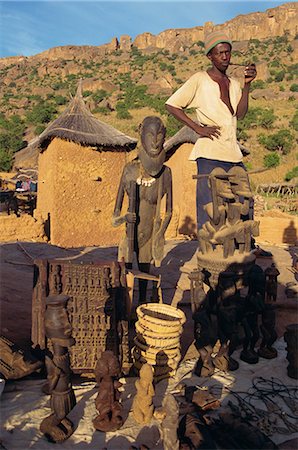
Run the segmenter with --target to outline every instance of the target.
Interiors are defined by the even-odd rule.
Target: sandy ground
[[[1,333],[19,345],[30,345],[31,325],[31,304],[33,281],[33,261],[38,258],[58,258],[74,259],[78,261],[93,261],[117,259],[117,247],[92,247],[72,249],[67,249],[44,243],[24,242],[1,243],[0,278],[1,324]],[[161,284],[164,303],[182,306],[189,318],[190,316],[190,283],[187,275],[196,267],[196,258],[197,240],[171,240],[166,243],[164,260],[160,269],[153,268],[153,273],[161,275]],[[274,261],[280,272],[278,279],[278,297],[277,301],[278,313],[277,327],[279,336],[284,333],[285,325],[294,320],[293,313],[297,312],[297,300],[285,296],[285,288],[288,282],[295,282],[295,277],[291,269],[293,256],[298,254],[296,247],[281,247],[265,245],[261,247],[266,250],[270,250],[274,257],[268,259],[258,258],[257,263],[264,269]],[[150,295],[150,288],[147,294]]]
[[[16,343],[25,347],[30,345],[31,323],[31,303],[33,280],[33,261],[37,258],[73,258],[81,261],[117,259],[117,247],[65,249],[44,243],[24,242],[10,242],[1,245],[0,285],[1,311],[1,333]],[[100,449],[104,447],[114,450],[128,449],[131,442],[146,443],[152,448],[164,448],[160,439],[159,424],[153,421],[145,430],[136,426],[129,414],[134,388],[134,379],[127,379],[124,386],[125,409],[127,418],[124,430],[113,435],[94,432],[90,418],[95,414],[94,399],[96,395],[95,381],[76,380],[75,388],[78,404],[71,414],[77,428],[72,438],[62,445],[57,444],[54,448]],[[52,448],[52,444],[47,443],[39,431],[39,421],[49,413],[48,397],[44,396],[40,390],[43,380],[30,377],[26,379],[6,383],[5,389],[2,395],[1,418],[4,429],[2,437],[2,445],[7,449],[29,448],[42,449]],[[295,381],[287,377],[286,370],[287,363],[283,335],[286,325],[297,322],[297,299],[287,297],[285,291],[286,283],[295,282],[295,276],[291,270],[292,260],[297,251],[295,247],[280,247],[266,245],[262,248],[272,251],[273,259],[257,259],[257,263],[265,269],[274,261],[280,272],[278,279],[277,322],[279,357],[273,361],[264,360],[253,367],[241,362],[243,370],[239,370],[228,376],[229,381],[244,388],[244,380],[247,387],[255,375],[270,376],[279,374],[284,383],[294,385]],[[182,356],[186,353],[193,339],[193,327],[190,308],[190,296],[188,274],[195,266],[195,254],[198,242],[189,240],[167,241],[165,258],[160,269],[154,271],[161,274],[162,283],[163,301],[169,304],[176,304],[184,310],[188,319],[182,335]],[[193,361],[183,363],[178,374],[169,384],[162,382],[158,384],[156,402],[160,402],[165,391],[171,392],[182,379],[188,379],[187,384],[202,382],[202,380],[195,380],[191,374]],[[297,438],[297,435],[275,435],[276,444],[281,444],[289,439]],[[279,448],[297,448],[297,443]]]

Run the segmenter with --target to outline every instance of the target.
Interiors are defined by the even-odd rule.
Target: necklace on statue
[[[150,187],[156,180],[156,178],[144,178],[141,176],[137,178],[136,182],[139,186],[140,185],[147,187]]]

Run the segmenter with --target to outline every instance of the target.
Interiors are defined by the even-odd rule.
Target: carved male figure
[[[160,118],[153,116],[148,116],[143,121],[140,128],[141,143],[139,149],[138,158],[125,165],[119,187],[112,222],[115,227],[126,222],[126,234],[119,248],[119,261],[123,258],[128,268],[132,268],[133,251],[136,255],[139,269],[143,272],[149,273],[151,262],[158,268],[163,257],[164,236],[172,215],[172,177],[170,168],[164,165],[165,157],[165,151],[163,147],[166,130]],[[145,302],[147,280],[140,280],[140,302]],[[121,215],[122,203],[126,194],[129,200],[129,211]],[[164,196],[166,201],[165,212],[162,219],[161,210],[161,201]]]
[[[48,391],[51,395],[51,404],[52,414],[44,419],[40,425],[40,429],[51,442],[63,442],[73,433],[74,429],[72,422],[66,416],[74,407],[76,403],[74,392],[71,383],[71,377],[70,362],[68,348],[76,343],[71,336],[72,330],[68,318],[66,307],[67,302],[69,298],[63,295],[56,296],[49,296],[46,301],[45,324],[46,337],[51,340],[53,348],[53,356],[46,356],[46,365],[48,376],[48,383],[47,387]]]
[[[118,380],[120,373],[120,366],[117,357],[110,351],[105,351],[97,362],[95,370],[95,376],[98,386],[99,391],[95,401],[96,407],[99,413],[93,421],[93,425],[97,430],[105,432],[110,431],[114,431],[120,428],[123,424],[122,411],[122,407],[119,402],[120,394],[118,390],[122,385]]]

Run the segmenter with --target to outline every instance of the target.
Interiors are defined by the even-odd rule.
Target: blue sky
[[[212,21],[217,25],[235,17],[240,14],[247,14],[251,12],[264,11],[268,8],[272,8],[287,2],[265,0],[261,1],[237,0],[207,1],[203,0],[184,1],[180,0],[141,0],[130,2],[124,0],[96,1],[79,0],[57,1],[42,0],[34,1],[0,1],[0,57],[20,55],[31,56],[52,47],[67,45],[100,45],[110,42],[113,37],[119,37],[124,34],[128,34],[134,39],[137,35],[147,31],[156,34],[170,28],[189,28],[202,25],[207,21]]]

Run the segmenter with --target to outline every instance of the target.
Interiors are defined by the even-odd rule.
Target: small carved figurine
[[[45,324],[46,337],[51,340],[53,348],[53,353],[52,357],[46,356],[46,365],[48,376],[48,390],[51,395],[51,404],[52,414],[44,419],[40,425],[40,429],[50,442],[62,442],[69,438],[74,431],[74,427],[72,423],[66,416],[74,407],[76,403],[74,392],[71,383],[71,376],[69,353],[68,348],[74,344],[74,340],[71,336],[72,329],[68,319],[66,305],[69,298],[63,295],[49,296],[46,301]]]
[[[164,243],[164,236],[172,215],[172,176],[170,168],[164,165],[166,153],[163,147],[166,130],[161,119],[155,116],[149,116],[144,119],[140,128],[141,144],[139,151],[138,158],[125,165],[119,187],[112,222],[114,227],[120,226],[122,223],[126,223],[126,232],[123,242],[119,245],[118,257],[121,261],[123,257],[128,269],[132,269],[133,252],[136,253],[138,267],[141,272],[149,273],[151,262],[158,268],[163,257]],[[140,303],[144,303],[146,299],[147,280],[139,279],[139,290]],[[121,216],[123,200],[126,193],[129,201],[128,212]],[[161,215],[161,199],[166,198],[165,214]]]
[[[133,415],[136,421],[140,424],[147,424],[151,421],[153,414],[154,409],[153,400],[154,393],[155,393],[153,385],[153,371],[152,366],[146,363],[141,368],[139,374],[140,378],[136,380],[135,385],[137,392],[132,405]]]
[[[195,345],[200,355],[194,370],[195,374],[202,377],[211,376],[214,372],[214,367],[211,356],[217,339],[213,324],[211,315],[214,312],[212,307],[213,301],[208,294],[205,299],[198,309],[193,315],[194,325],[194,329]]]
[[[165,411],[166,415],[162,422],[161,426],[161,430],[163,445],[164,450],[179,450],[179,442],[177,437],[177,433],[179,417],[179,407],[173,395],[167,394],[164,398],[162,402],[162,406],[164,411]]]
[[[265,272],[266,283],[265,287],[266,295],[266,301],[272,302],[270,301],[272,301],[276,302],[277,296],[277,289],[278,285],[277,278],[280,273],[275,264],[276,263],[272,263],[271,266],[266,268],[264,274]]]
[[[197,311],[204,300],[206,296],[206,294],[204,291],[203,285],[203,281],[204,277],[202,271],[198,270],[193,270],[189,275],[190,282],[191,298],[191,307],[192,313],[193,315]]]
[[[255,346],[260,336],[258,321],[258,317],[264,310],[265,305],[264,301],[265,279],[264,273],[261,267],[255,264],[250,270],[248,275],[249,283],[249,288],[248,293],[245,299],[241,323],[244,329],[245,336],[243,342],[243,349],[240,355],[240,359],[250,364],[256,364],[259,359],[257,352],[255,350]]]
[[[233,370],[237,370],[239,366],[238,362],[231,357],[236,347],[237,339],[237,323],[239,315],[240,293],[236,286],[235,281],[231,275],[227,276],[224,271],[219,277],[217,299],[217,318],[218,336],[220,343],[220,347],[216,355],[213,359],[214,366],[223,371]]]
[[[93,421],[93,425],[97,430],[105,432],[111,431],[115,431],[123,425],[122,410],[122,406],[119,402],[120,394],[118,390],[122,385],[118,380],[120,373],[119,363],[117,357],[110,351],[106,351],[102,353],[101,357],[97,362],[95,370],[95,377],[98,384],[99,391],[95,401],[96,407],[99,413]]]
[[[289,363],[287,369],[287,373],[290,378],[298,379],[298,350],[297,352],[298,346],[298,324],[290,324],[286,326],[286,331],[284,334],[284,339],[287,345],[286,349],[287,351],[287,355],[286,359],[287,359]]]
[[[276,316],[274,306],[266,304],[264,309],[262,313],[262,321],[260,327],[261,332],[262,336],[262,340],[258,351],[258,355],[266,359],[271,359],[277,357],[277,350],[271,346],[277,340],[277,334],[275,328],[275,320]]]

